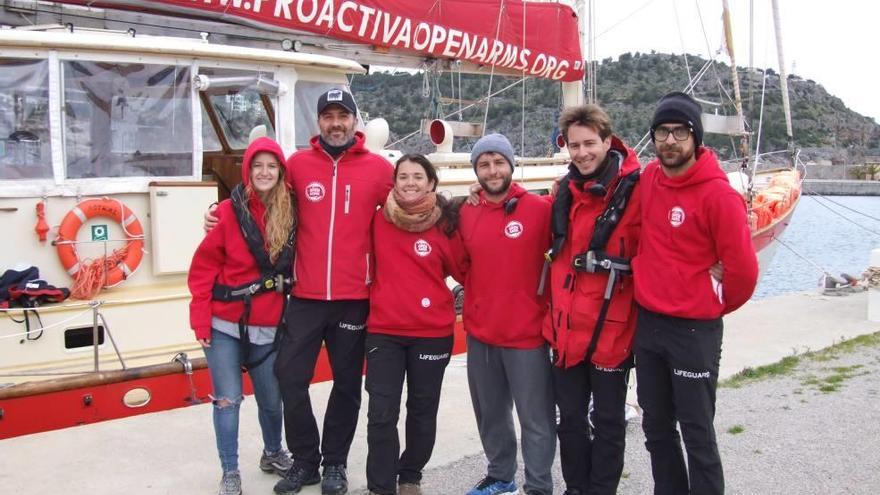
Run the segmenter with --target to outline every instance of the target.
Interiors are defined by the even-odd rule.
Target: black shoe
[[[321,478],[317,469],[306,469],[301,466],[294,464],[284,475],[282,479],[275,484],[274,489],[275,493],[281,495],[293,495],[299,492],[303,486],[314,485],[320,482]]]
[[[577,489],[566,489],[566,491],[562,494],[565,495],[583,495],[583,492]]]
[[[347,488],[346,465],[325,465],[323,471],[323,476],[321,482],[321,490],[323,495],[342,495],[347,493]]]

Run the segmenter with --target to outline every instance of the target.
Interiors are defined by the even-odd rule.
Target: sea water
[[[880,197],[856,196],[803,196],[788,227],[781,238],[785,245],[779,243],[774,257],[756,288],[753,298],[758,299],[786,293],[818,289],[824,270],[839,278],[842,272],[860,278],[868,265],[871,249],[880,248]]]

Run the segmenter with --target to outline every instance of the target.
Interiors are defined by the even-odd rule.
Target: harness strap
[[[590,342],[588,346],[585,358],[585,363],[590,363],[592,356],[596,350],[601,332],[603,328],[610,305],[613,288],[617,280],[617,269],[613,267],[609,271],[609,275],[604,296],[603,301]]]

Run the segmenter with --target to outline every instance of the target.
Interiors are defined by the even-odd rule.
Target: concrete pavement
[[[19,495],[58,493],[75,495],[215,493],[220,474],[211,422],[211,405],[200,405],[187,408],[0,441],[0,485],[3,493]],[[880,331],[880,324],[867,322],[867,294],[863,292],[843,297],[801,293],[753,301],[725,320],[725,333],[721,367],[722,379],[746,367],[768,364],[792,354],[826,347],[845,338]],[[453,358],[447,371],[440,408],[437,443],[429,468],[439,468],[482,452],[468,394],[464,355]],[[240,437],[240,459],[244,491],[248,494],[270,494],[278,477],[262,473],[257,467],[261,446],[255,401],[250,397],[243,403]],[[365,488],[366,432],[366,393],[360,421],[349,461],[349,480],[352,492]],[[318,417],[322,417],[331,383],[312,385],[313,406]],[[319,494],[318,487],[309,487],[300,492],[306,495]],[[425,493],[444,493],[439,486]]]

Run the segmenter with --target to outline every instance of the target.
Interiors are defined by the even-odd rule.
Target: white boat
[[[0,439],[204,402],[211,388],[202,353],[189,328],[186,271],[202,235],[202,214],[211,203],[226,196],[240,178],[238,162],[251,137],[264,134],[277,139],[288,154],[317,133],[314,100],[330,87],[347,86],[347,76],[366,72],[360,63],[328,53],[359,54],[374,63],[391,60],[424,62],[425,56],[404,48],[350,43],[338,51],[325,38],[298,28],[234,25],[227,18],[270,2],[200,2],[161,0],[149,2],[106,1],[99,5],[124,9],[149,3],[153,14],[77,6],[93,2],[7,2],[0,11],[0,24],[18,20],[17,27],[0,29],[0,219],[8,235],[0,247],[1,270],[30,265],[39,267],[41,278],[56,286],[71,286],[93,272],[86,263],[106,255],[114,259],[109,270],[95,282],[100,292],[31,310],[8,308],[0,322],[0,386]],[[528,60],[520,67],[511,59],[503,63],[500,51],[494,64],[480,64],[475,54],[463,55],[458,66],[473,72],[539,76],[562,80],[584,70],[581,59],[566,62],[567,52]],[[461,195],[474,180],[466,155],[451,152],[452,125],[440,121],[430,124],[438,149],[430,158],[440,166],[441,187]],[[522,158],[515,178],[531,190],[546,191],[567,166],[565,151],[552,157]],[[760,251],[786,227],[794,206],[754,231]],[[398,151],[386,150],[387,126],[380,120],[367,124],[369,146],[392,159]],[[563,83],[564,105],[580,104],[584,99],[579,77]],[[45,241],[35,232],[40,208],[50,229]],[[537,1],[539,8],[571,16],[571,8]],[[326,358],[320,358],[315,380],[330,379]],[[578,32],[577,19],[564,21],[567,32]],[[295,52],[304,42],[320,53]],[[442,57],[431,63],[452,64],[454,60]],[[517,6],[533,3],[508,2],[511,14]],[[102,209],[118,212],[100,217]],[[546,70],[552,56],[555,70]],[[129,252],[113,254],[127,245]]]

